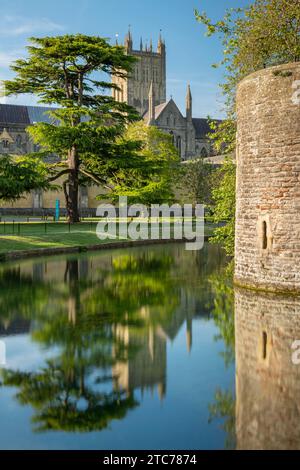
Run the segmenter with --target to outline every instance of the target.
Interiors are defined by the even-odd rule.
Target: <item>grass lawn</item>
[[[74,225],[70,225],[66,223],[41,222],[33,223],[7,223],[0,223],[0,254],[3,254],[14,251],[31,250],[47,248],[58,248],[78,246],[98,245],[97,244],[110,242],[115,240],[101,240],[97,237],[96,232],[97,222],[84,222]],[[205,224],[205,235],[211,235],[213,228],[211,224]]]

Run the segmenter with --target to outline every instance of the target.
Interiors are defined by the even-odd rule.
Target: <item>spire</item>
[[[130,28],[130,25],[129,28],[128,33],[125,39],[125,46],[127,50],[132,50],[133,46],[132,36]]]
[[[187,346],[188,352],[191,353],[192,349],[193,334],[193,330],[192,321],[191,319],[187,319],[187,326],[186,330]]]
[[[162,30],[160,30],[159,39],[158,45],[161,46],[163,43],[162,36],[161,32],[162,34]]]
[[[153,50],[153,46],[152,37],[150,40],[150,52],[154,51]]]
[[[190,85],[189,84],[187,89],[186,104],[186,117],[188,120],[192,120],[192,97]]]
[[[162,401],[163,401],[166,395],[166,386],[165,382],[160,382],[158,385],[158,394],[161,402]]]
[[[165,43],[162,37],[162,30],[160,30],[159,39],[158,43],[157,52],[160,54],[164,54],[165,52]]]
[[[140,51],[143,51],[143,41],[141,36],[140,43]]]
[[[155,98],[153,82],[152,80],[151,83],[149,93],[149,100],[148,119],[148,125],[151,126],[155,125]]]

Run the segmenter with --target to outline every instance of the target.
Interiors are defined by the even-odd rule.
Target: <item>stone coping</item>
[[[83,246],[58,247],[27,250],[12,251],[7,253],[0,254],[0,263],[12,260],[23,259],[56,255],[78,253],[107,250],[111,249],[128,248],[142,246],[169,244],[193,242],[194,241],[185,239],[179,240],[172,239],[170,240],[163,240],[149,240],[123,241],[109,242],[100,244]],[[209,240],[210,236],[205,236],[205,242]]]
[[[246,76],[238,83],[237,88],[239,88],[242,84],[248,80],[254,79],[257,77],[265,75],[269,73],[273,73],[277,71],[290,71],[291,69],[295,69],[300,67],[300,62],[289,62],[291,63],[287,63],[268,67],[261,69],[250,74]]]

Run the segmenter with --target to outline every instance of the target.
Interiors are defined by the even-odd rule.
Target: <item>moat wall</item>
[[[237,95],[237,113],[238,121],[237,144],[237,208],[235,270],[235,279],[237,284],[255,288],[276,291],[300,292],[300,63],[294,63],[262,70],[247,77],[239,84]]]

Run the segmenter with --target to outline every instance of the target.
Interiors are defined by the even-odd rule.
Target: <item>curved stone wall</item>
[[[236,230],[235,279],[238,284],[276,291],[300,291],[300,62],[265,69],[246,77],[239,85],[237,95],[238,130],[237,135],[237,215]]]

